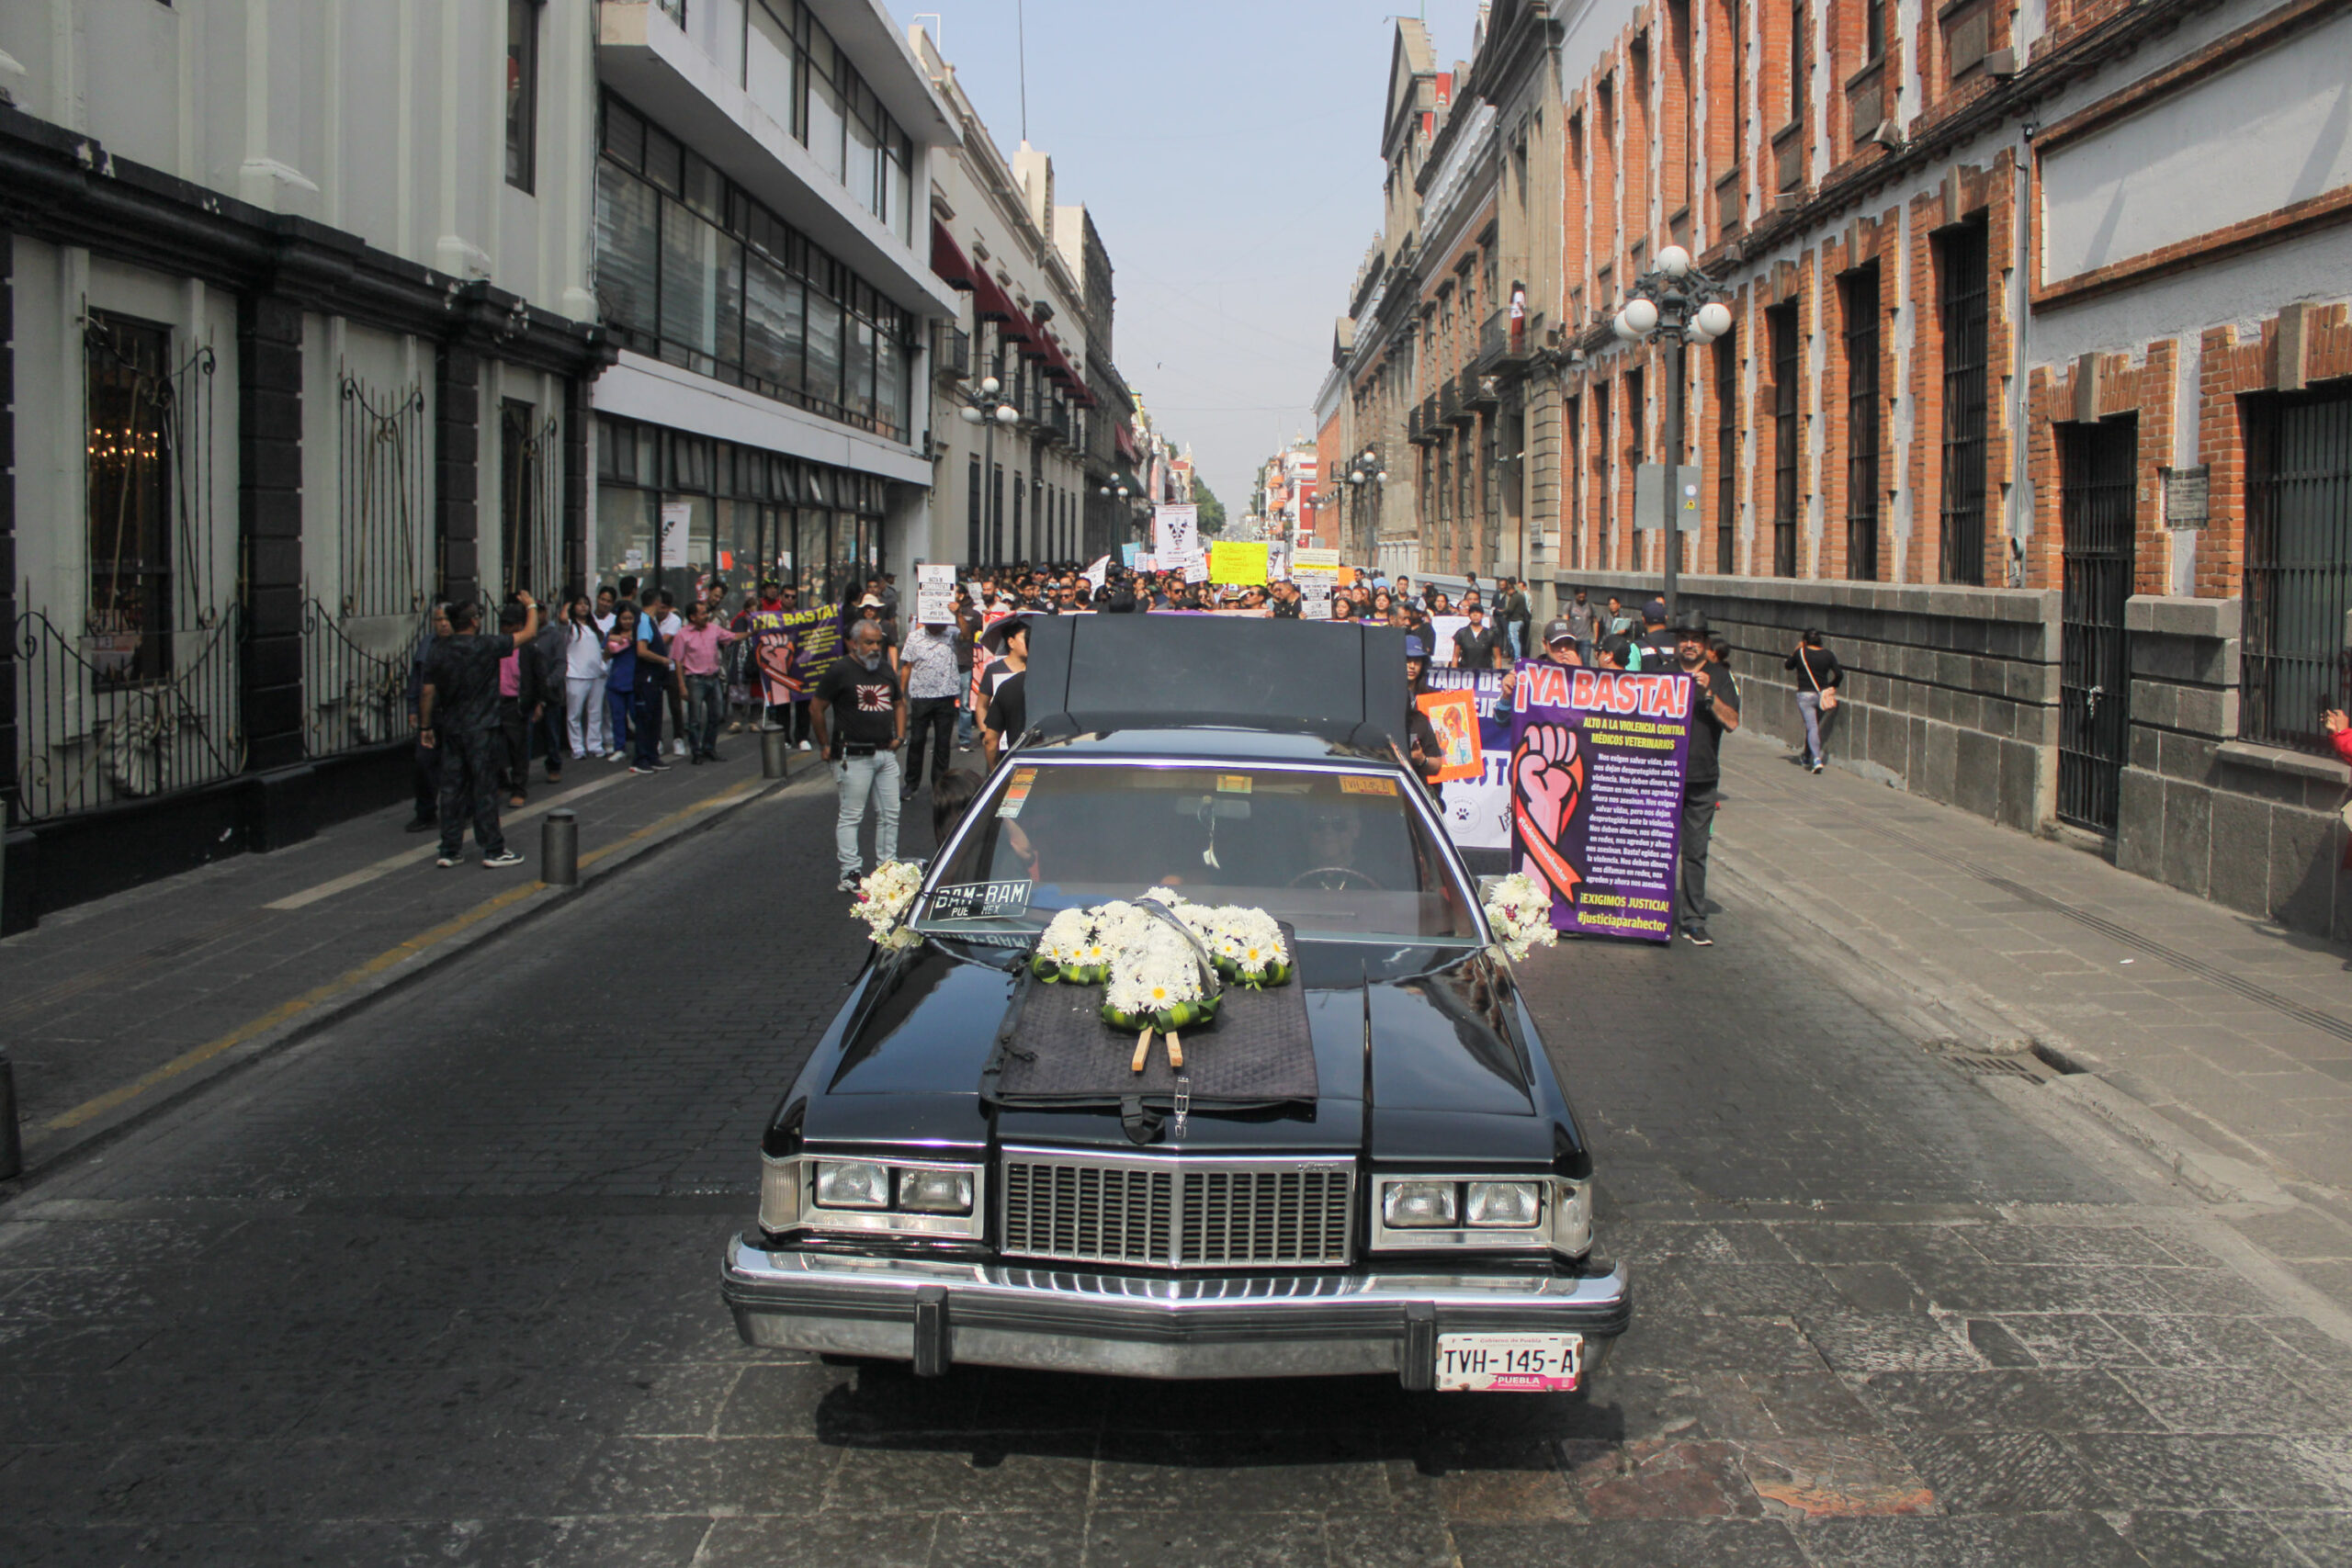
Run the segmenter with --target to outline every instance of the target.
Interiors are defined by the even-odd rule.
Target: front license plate
[[[1438,1392],[1570,1392],[1580,1386],[1583,1339],[1578,1334],[1465,1333],[1439,1335],[1435,1388]]]

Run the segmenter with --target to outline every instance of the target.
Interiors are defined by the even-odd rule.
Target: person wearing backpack
[[[1808,628],[1785,661],[1783,667],[1797,673],[1798,703],[1805,734],[1804,751],[1800,762],[1816,775],[1822,772],[1826,758],[1822,740],[1823,716],[1836,712],[1843,671],[1835,655],[1823,648],[1823,634],[1816,628]]]

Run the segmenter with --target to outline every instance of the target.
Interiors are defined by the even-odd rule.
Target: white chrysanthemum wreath
[[[1221,1000],[1219,978],[1256,988],[1286,982],[1294,962],[1276,921],[1261,908],[1192,904],[1172,889],[1154,888],[1134,902],[1121,900],[1060,911],[1045,929],[1032,960],[1033,973],[1049,983],[1103,985],[1102,1018],[1115,1027],[1140,1031],[1131,1070],[1143,1070],[1155,1031],[1164,1035],[1171,1068],[1184,1066],[1180,1031],[1213,1021]]]
[[[911,861],[884,862],[861,881],[852,914],[867,924],[870,940],[888,952],[919,945],[922,938],[904,922],[921,886],[923,868]]]
[[[1498,879],[1490,886],[1483,908],[1500,949],[1514,962],[1524,958],[1532,947],[1555,945],[1558,934],[1551,924],[1552,898],[1549,889],[1530,874],[1517,873]]]

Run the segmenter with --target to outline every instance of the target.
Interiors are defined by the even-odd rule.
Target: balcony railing
[[[1514,370],[1524,366],[1530,355],[1530,320],[1523,314],[1515,320],[1506,307],[1492,313],[1483,324],[1476,367],[1490,372]]]
[[[1441,422],[1449,423],[1458,422],[1464,412],[1461,401],[1459,380],[1449,377],[1442,385],[1437,396],[1438,412]]]
[[[1462,401],[1466,411],[1475,412],[1477,409],[1493,407],[1499,402],[1498,378],[1491,374],[1482,374],[1475,365],[1464,368],[1461,375],[1462,389]]]
[[[940,322],[936,328],[935,367],[937,372],[960,380],[969,376],[971,359],[969,334],[958,328]]]

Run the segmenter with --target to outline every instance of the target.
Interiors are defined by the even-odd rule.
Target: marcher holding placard
[[[1712,825],[1719,803],[1720,737],[1739,728],[1741,700],[1728,667],[1713,664],[1708,658],[1708,628],[1705,615],[1690,612],[1679,618],[1674,627],[1677,665],[1693,682],[1680,843],[1680,900],[1683,935],[1696,946],[1713,945],[1705,920],[1705,888]]]

